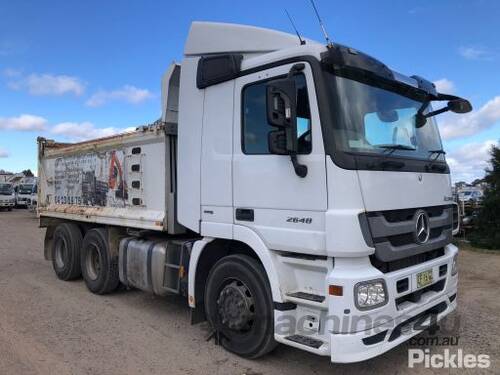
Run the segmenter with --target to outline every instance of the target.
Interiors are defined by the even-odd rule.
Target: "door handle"
[[[252,209],[237,208],[236,210],[235,217],[236,215],[236,220],[242,221],[246,221],[253,222],[254,220],[254,210]]]

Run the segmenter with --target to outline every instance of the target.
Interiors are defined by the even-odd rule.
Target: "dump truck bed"
[[[42,138],[38,138],[39,160],[39,185],[38,210],[41,218],[48,217],[159,231],[169,231],[176,224],[169,222],[169,216],[175,221],[173,213],[168,210],[175,207],[174,195],[175,177],[175,138],[165,133],[165,126],[160,122],[150,126],[140,127],[136,131],[74,144],[60,143]]]

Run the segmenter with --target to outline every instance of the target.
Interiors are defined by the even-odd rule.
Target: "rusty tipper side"
[[[174,134],[166,134],[164,125],[159,122],[149,126],[140,127],[135,131],[95,140],[71,144],[59,143],[42,138],[38,138],[39,177],[39,214],[43,226],[44,218],[74,220],[109,225],[159,231],[169,231],[169,213],[174,206],[169,204],[175,193],[175,177],[170,169],[174,156],[172,146],[175,142]],[[172,215],[170,226],[173,230],[175,219]]]

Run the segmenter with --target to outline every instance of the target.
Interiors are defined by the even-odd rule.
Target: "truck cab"
[[[34,184],[33,184],[22,183],[17,186],[16,199],[16,206],[22,206],[27,208],[32,197],[33,190],[34,186]]]
[[[14,190],[12,184],[8,183],[0,183],[0,209],[4,209],[5,208],[9,211],[11,211],[15,205],[15,195]]]
[[[275,307],[276,328],[288,318],[299,323],[289,332],[275,332],[276,341],[330,357],[334,362],[362,361],[381,353],[409,338],[416,316],[440,319],[456,308],[457,276],[456,267],[457,249],[452,243],[452,214],[450,177],[432,107],[448,99],[449,107],[469,104],[448,95],[437,93],[433,84],[418,76],[404,76],[358,50],[340,45],[325,45],[308,40],[303,45],[292,35],[245,26],[194,22],[189,35],[181,68],[178,128],[178,216],[181,223],[207,239],[222,238],[244,242],[261,253],[271,285]]]

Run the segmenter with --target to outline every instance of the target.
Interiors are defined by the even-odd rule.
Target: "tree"
[[[483,181],[483,179],[476,179],[470,184],[473,186],[475,186],[482,183]]]
[[[472,242],[475,246],[493,249],[500,249],[500,146],[492,146],[490,153],[491,157],[490,161],[491,167],[486,169],[486,175],[484,180],[487,184],[482,202],[482,206],[479,212],[476,222],[476,228],[471,238]]]
[[[34,177],[34,175],[30,169],[26,169],[28,170],[23,170],[22,172],[25,177]]]

